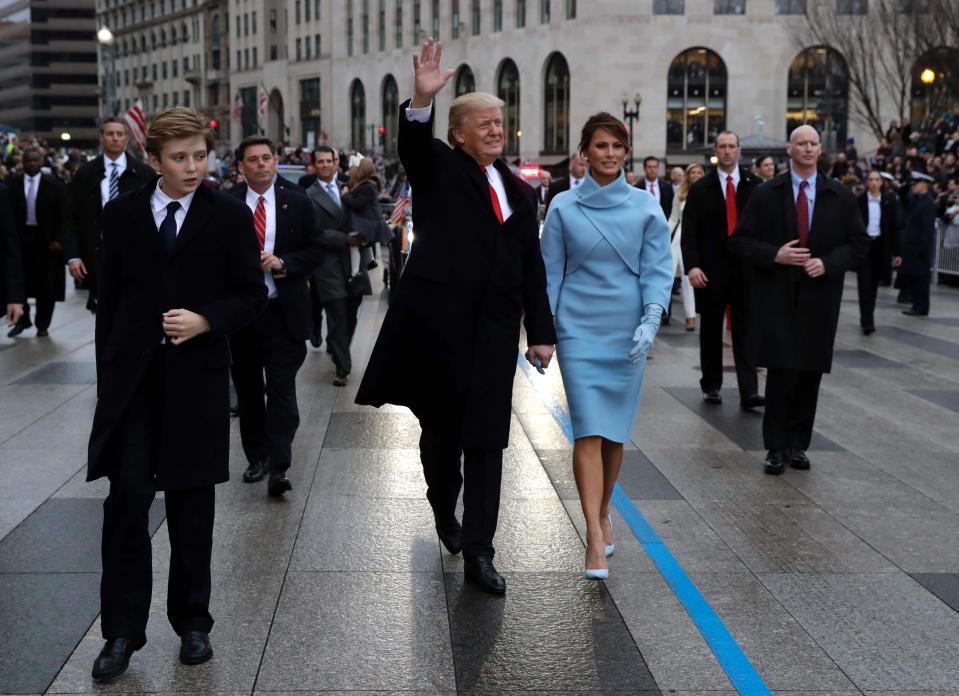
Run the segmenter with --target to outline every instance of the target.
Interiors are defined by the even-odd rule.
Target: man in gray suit
[[[325,311],[327,319],[327,344],[336,368],[336,377],[332,383],[337,386],[346,386],[351,370],[350,341],[350,317],[356,315],[363,296],[373,293],[365,266],[362,262],[357,276],[350,284],[350,247],[362,247],[366,241],[361,235],[352,232],[349,211],[343,207],[336,177],[337,166],[333,149],[320,145],[315,152],[316,180],[306,191],[314,206],[318,228],[322,230],[322,245],[327,252],[319,266],[312,272],[311,291],[314,307],[314,327],[319,325],[319,311]]]

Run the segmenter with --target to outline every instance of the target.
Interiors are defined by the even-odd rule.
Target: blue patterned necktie
[[[175,217],[175,213],[181,208],[181,204],[176,201],[172,201],[166,206],[167,214],[160,226],[159,230],[160,238],[167,256],[171,255],[176,241],[177,233],[177,227]]]
[[[119,194],[119,185],[118,164],[112,161],[111,166],[112,169],[109,181],[109,200],[115,199]]]

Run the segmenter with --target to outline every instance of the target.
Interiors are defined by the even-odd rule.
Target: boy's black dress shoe
[[[506,587],[505,579],[497,572],[489,556],[480,556],[472,559],[465,559],[464,567],[466,580],[473,582],[486,592],[504,596]]]
[[[718,390],[711,390],[703,393],[703,398],[704,402],[711,404],[722,404],[722,399]]]
[[[764,473],[772,475],[780,475],[784,473],[785,463],[785,459],[783,450],[774,449],[768,451],[766,459],[764,463]]]
[[[181,647],[179,655],[180,662],[185,665],[196,665],[201,664],[209,660],[213,655],[213,650],[207,633],[196,631],[189,631],[181,636]]]
[[[763,396],[759,395],[754,395],[747,397],[740,402],[740,406],[741,410],[749,410],[754,408],[763,407],[765,404],[765,400]]]
[[[928,312],[920,312],[910,308],[902,311],[902,314],[908,316],[928,316]]]
[[[21,321],[14,325],[7,333],[7,337],[15,337],[21,334],[25,330],[34,326],[30,320],[25,321]]]
[[[108,639],[95,660],[92,671],[92,678],[97,681],[108,681],[124,673],[128,667],[129,661],[133,653],[143,647],[146,643],[145,639],[136,640],[129,638]]]
[[[257,482],[263,479],[269,471],[270,464],[268,459],[263,459],[250,464],[243,474],[243,481],[249,483]]]
[[[435,526],[439,539],[450,554],[455,555],[461,551],[461,525],[454,515],[448,520],[441,520],[437,517]]]
[[[800,449],[792,449],[788,451],[788,458],[791,468],[799,470],[809,470],[811,467],[811,463],[804,450]]]
[[[271,472],[268,481],[268,495],[271,497],[282,497],[283,493],[287,492],[292,490],[292,486],[289,480],[286,476],[284,472]]]

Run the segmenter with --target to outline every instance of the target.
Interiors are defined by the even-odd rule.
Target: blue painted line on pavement
[[[773,696],[771,692],[751,662],[723,622],[643,515],[618,483],[612,497],[612,502],[703,636],[720,665],[726,673],[734,687],[741,696]],[[535,380],[533,369],[522,355],[518,355],[518,363],[569,441],[573,442],[572,429],[569,415],[552,394],[546,384]]]

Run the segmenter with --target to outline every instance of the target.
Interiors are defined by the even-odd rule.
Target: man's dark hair
[[[653,161],[651,162],[656,162],[658,166],[660,162],[659,158],[654,156],[646,156],[643,161],[643,166],[645,169],[645,166],[648,162]]]
[[[274,156],[278,151],[272,140],[264,136],[250,136],[242,140],[237,147],[236,152],[236,159],[238,162],[244,159],[246,149],[256,145],[267,145]]]
[[[628,153],[629,149],[629,138],[625,127],[619,119],[606,112],[600,112],[590,117],[584,125],[582,130],[581,139],[579,145],[580,152],[586,152],[594,135],[599,130],[605,130],[612,134],[621,141]]]
[[[99,129],[99,133],[102,134],[108,124],[115,123],[119,124],[125,127],[125,122],[118,117],[110,116],[112,117],[107,117],[102,120]]]
[[[316,153],[328,153],[334,156],[334,160],[336,154],[334,149],[328,145],[318,145],[313,148],[312,154],[313,158],[314,165],[316,160]]]

